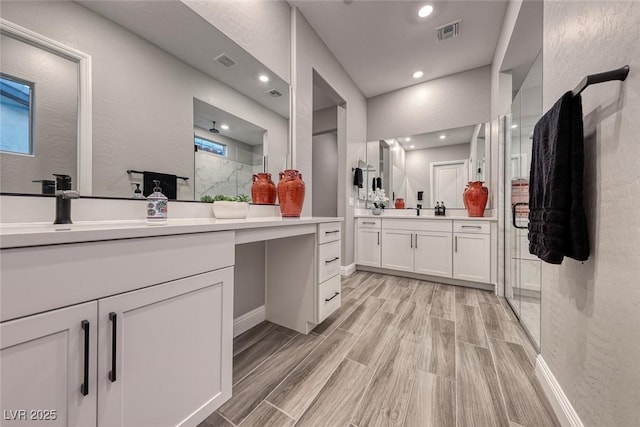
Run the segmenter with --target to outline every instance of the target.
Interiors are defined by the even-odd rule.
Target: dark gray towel
[[[363,172],[361,168],[355,168],[354,172],[354,176],[353,185],[358,187],[359,188],[363,188]]]
[[[377,189],[382,189],[382,179],[381,177],[377,177],[376,180],[376,185]]]
[[[162,193],[170,200],[177,200],[177,176],[175,175],[154,172],[144,171],[143,174],[143,193],[145,197],[149,196],[153,192],[154,184],[153,180],[159,180]]]
[[[581,261],[588,259],[589,253],[589,244],[583,202],[583,177],[584,149],[581,95],[574,96],[568,91],[535,125],[532,152],[529,203],[529,251],[548,263],[561,264],[565,256]]]

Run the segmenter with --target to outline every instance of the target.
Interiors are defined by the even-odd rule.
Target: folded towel
[[[354,172],[354,176],[353,185],[358,187],[359,188],[363,188],[363,172],[361,168],[355,168]]]
[[[568,91],[536,124],[534,130],[530,179],[529,210],[529,251],[548,263],[561,264],[565,256],[581,261],[587,260],[590,252],[583,202],[583,179],[584,147],[581,96],[574,96]]]
[[[144,171],[143,174],[143,193],[145,197],[153,193],[154,184],[154,180],[160,181],[160,186],[164,195],[170,200],[177,200],[177,176],[175,175],[154,172]]]

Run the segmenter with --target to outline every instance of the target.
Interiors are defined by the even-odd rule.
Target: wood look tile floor
[[[207,418],[199,427],[327,426],[469,427],[514,426],[531,427],[560,426],[535,376],[532,356],[535,352],[505,302],[489,292],[417,280],[357,271],[343,280],[343,307],[305,336],[266,321],[234,339],[233,397]]]

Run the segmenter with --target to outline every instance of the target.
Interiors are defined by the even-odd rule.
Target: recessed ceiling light
[[[516,124],[512,124],[511,127],[513,129],[517,128],[519,126]]]
[[[414,149],[415,147],[415,145],[410,145],[410,149]]]
[[[408,142],[412,140],[410,139],[412,138],[408,137],[406,139],[405,137],[405,142]]]
[[[229,129],[229,126],[225,124],[222,124],[220,127],[222,128],[220,129],[227,130]]]
[[[417,70],[419,71],[415,71],[412,75],[413,78],[416,79],[421,78],[424,74],[422,70]]]
[[[433,11],[433,6],[431,5],[426,5],[422,7],[421,7],[418,12],[418,16],[421,18],[424,18],[430,15]]]
[[[439,138],[441,139],[445,139],[446,137],[446,135],[440,135]]]
[[[268,76],[263,74],[259,76],[259,80],[262,82],[267,82],[269,81],[269,77]]]

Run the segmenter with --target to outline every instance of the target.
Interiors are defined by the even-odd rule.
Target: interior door
[[[464,208],[462,196],[467,181],[468,173],[468,161],[464,160],[456,160],[458,161],[440,162],[435,162],[431,164],[432,187],[432,205],[435,206],[436,202],[444,202],[446,207],[453,208]]]

